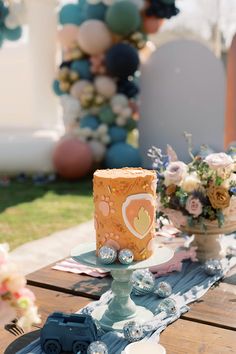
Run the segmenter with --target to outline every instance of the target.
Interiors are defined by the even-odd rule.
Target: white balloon
[[[106,151],[106,147],[102,143],[97,140],[91,140],[89,143],[90,146],[92,151],[93,157],[95,162],[101,162],[103,159]]]
[[[123,107],[127,107],[129,102],[127,97],[125,95],[121,94],[116,94],[116,95],[112,97],[111,101],[111,105],[114,106],[118,105]]]
[[[119,126],[125,126],[126,124],[126,119],[124,117],[120,116],[118,116],[116,120],[116,124]]]
[[[63,118],[65,126],[67,126],[74,122],[76,118],[79,118],[81,114],[81,106],[79,100],[70,95],[62,95],[60,99],[63,110]]]
[[[20,22],[19,24],[18,18],[14,15],[15,14],[9,13],[10,14],[6,17],[4,22],[6,27],[9,29],[14,29],[19,26]]]
[[[106,124],[102,124],[98,127],[97,132],[100,134],[106,134],[108,130],[108,126]]]
[[[111,139],[109,135],[105,135],[101,137],[101,141],[105,144],[109,144],[111,141]]]
[[[124,108],[120,114],[121,116],[125,118],[129,118],[132,114],[132,109],[129,107],[125,107],[127,108]]]

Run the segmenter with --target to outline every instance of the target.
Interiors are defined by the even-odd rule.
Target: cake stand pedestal
[[[122,331],[125,323],[131,320],[136,320],[141,323],[153,319],[153,313],[142,306],[136,306],[130,296],[132,290],[131,277],[133,271],[139,269],[148,268],[152,266],[157,266],[169,261],[173,256],[173,251],[166,247],[156,245],[152,256],[144,261],[134,262],[129,265],[124,265],[117,263],[105,265],[100,262],[96,255],[96,243],[81,245],[72,250],[71,255],[74,260],[86,265],[105,269],[111,272],[113,280],[111,287],[113,295],[112,299],[108,305],[102,306],[99,307],[92,312],[92,317],[97,320],[98,320],[101,326],[105,330],[111,330]]]

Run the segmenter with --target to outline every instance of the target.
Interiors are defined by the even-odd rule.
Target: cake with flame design
[[[156,198],[156,172],[139,168],[124,168],[120,169],[97,170],[94,174],[93,184],[95,213],[94,218],[96,233],[96,243],[97,251],[104,245],[114,246],[117,250],[127,248],[133,251],[135,261],[144,260],[152,255],[153,239],[155,230]]]

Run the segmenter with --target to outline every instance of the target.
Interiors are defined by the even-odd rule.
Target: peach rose
[[[162,212],[166,215],[176,228],[181,228],[179,227],[187,225],[187,217],[183,215],[180,211],[168,208],[163,208]]]
[[[167,187],[172,184],[174,184],[178,186],[181,185],[182,182],[184,178],[187,173],[187,165],[181,161],[176,161],[174,162],[170,162],[165,172],[164,173],[164,183]]]
[[[197,218],[202,212],[202,205],[201,201],[197,198],[193,196],[189,196],[186,202],[186,203],[185,207],[188,212],[195,218]]]

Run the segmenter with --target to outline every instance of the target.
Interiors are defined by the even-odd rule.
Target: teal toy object
[[[125,265],[117,263],[106,265],[101,263],[96,255],[96,246],[94,242],[90,244],[83,244],[72,250],[71,255],[74,260],[91,267],[100,267],[104,269],[110,270],[113,280],[111,287],[113,294],[112,300],[107,304],[109,305],[97,307],[92,313],[92,317],[97,320],[98,320],[101,326],[105,330],[114,330],[122,332],[124,324],[131,320],[137,321],[141,323],[145,322],[153,318],[153,313],[142,306],[136,306],[130,296],[132,289],[131,276],[134,270],[147,268],[153,265],[160,265],[170,260],[173,256],[173,251],[166,247],[160,247],[156,244],[153,254],[151,257],[143,261],[138,262],[134,262],[129,265]]]
[[[129,144],[122,142],[114,144],[109,148],[108,148],[105,159],[105,164],[107,168],[113,168],[132,167],[140,167],[141,165],[141,159],[139,151],[137,148],[135,148]]]
[[[87,349],[90,343],[97,340],[97,328],[91,316],[87,315],[75,314],[65,314],[61,312],[54,312],[48,317],[46,322],[40,333],[40,342],[42,350],[47,354],[59,354],[63,352],[69,352],[75,354],[79,353],[83,354],[87,354]]]
[[[112,4],[108,9],[106,15],[106,22],[109,29],[114,33],[124,36],[126,36],[134,32],[139,28],[141,21],[140,13],[137,6],[130,1],[126,0],[121,0],[123,1],[118,1]]]

